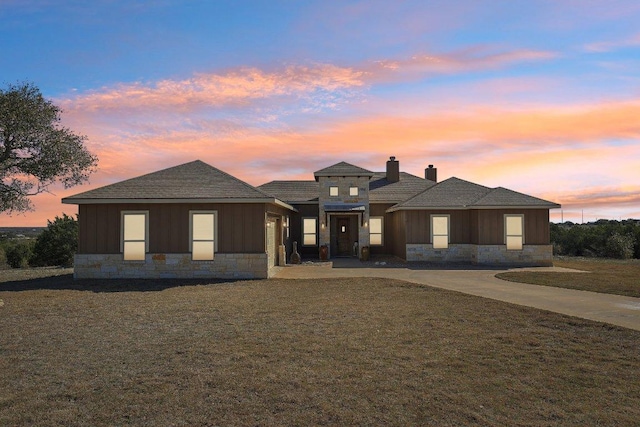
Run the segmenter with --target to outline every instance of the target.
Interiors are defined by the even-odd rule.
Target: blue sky
[[[0,214],[0,225],[41,225],[61,212],[72,213],[75,207],[60,205],[61,197],[198,158],[256,185],[272,179],[312,179],[313,171],[342,160],[380,171],[389,155],[397,156],[403,170],[420,176],[428,163],[437,165],[440,179],[455,176],[490,186],[502,186],[562,203],[564,219],[580,220],[583,210],[586,219],[640,217],[640,120],[640,2],[634,1],[158,1],[86,1],[0,0],[1,83],[31,81],[64,109],[63,124],[88,137],[87,146],[100,157],[99,169],[88,184],[68,190],[61,188],[35,198],[36,212],[19,215]],[[560,220],[560,210],[551,218]]]

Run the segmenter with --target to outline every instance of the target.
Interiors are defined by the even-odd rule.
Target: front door
[[[347,256],[351,255],[352,251],[352,246],[350,224],[350,218],[340,217],[337,221],[338,245],[338,256]]]

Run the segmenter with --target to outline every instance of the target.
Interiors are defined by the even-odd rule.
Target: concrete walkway
[[[494,275],[507,270],[473,269],[462,269],[440,270],[415,266],[376,266],[371,262],[364,264],[354,259],[339,259],[332,263],[279,267],[274,278],[306,279],[311,278],[375,277],[396,279],[460,292],[583,318],[603,322],[640,331],[640,298],[627,297],[615,295],[503,281]],[[535,269],[541,271],[577,271],[553,267]]]

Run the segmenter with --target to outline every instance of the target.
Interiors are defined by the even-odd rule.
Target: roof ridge
[[[216,170],[226,176],[231,178],[244,185],[251,189],[255,190],[264,195],[268,197],[273,197],[273,196],[254,186],[222,170],[200,160],[196,160],[195,162],[199,162],[207,166],[212,169]]]

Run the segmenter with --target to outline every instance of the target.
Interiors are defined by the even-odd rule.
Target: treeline
[[[9,237],[0,239],[0,268],[4,266],[14,268],[53,266],[72,267],[74,255],[77,251],[78,239],[78,223],[76,219],[63,213],[63,217],[57,217],[52,221],[48,221],[48,226],[34,239]]]
[[[629,219],[624,221],[606,220],[599,220],[593,223],[577,224],[567,222],[560,224],[551,224],[550,231],[550,236],[555,255],[581,256],[590,257],[602,257],[622,259],[628,259],[633,258],[640,259],[640,220]]]

